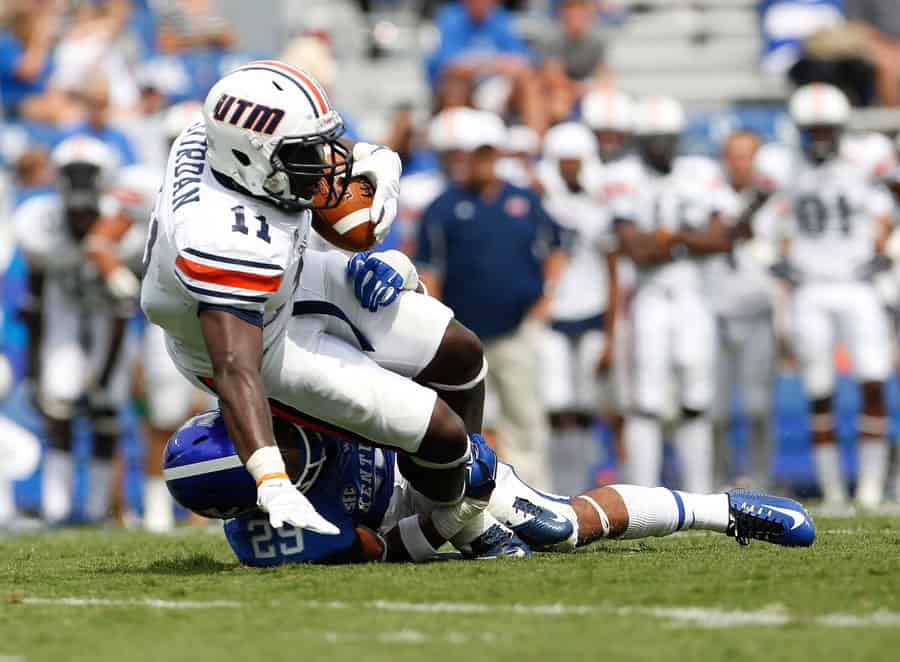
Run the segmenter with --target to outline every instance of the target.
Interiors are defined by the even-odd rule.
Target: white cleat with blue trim
[[[728,534],[735,537],[740,544],[747,545],[751,539],[763,540],[778,545],[796,547],[807,547],[813,544],[815,537],[815,526],[810,516],[804,507],[796,500],[743,489],[737,489],[728,492],[731,523],[728,528]]]

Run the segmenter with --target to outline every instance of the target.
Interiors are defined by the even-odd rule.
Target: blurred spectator
[[[158,49],[165,53],[179,53],[193,49],[206,48],[229,49],[235,44],[235,37],[233,31],[226,21],[217,13],[215,5],[211,0],[164,0],[158,3],[160,7],[159,14]]]
[[[462,79],[470,84],[475,107],[519,119],[539,133],[543,133],[546,125],[543,101],[540,96],[540,86],[534,71],[531,51],[513,31],[508,13],[497,5],[497,0],[461,0],[461,2],[448,5],[437,16],[436,25],[440,35],[439,47],[429,56],[426,66],[427,75],[433,88],[438,90],[445,79]]]
[[[131,10],[129,0],[105,0],[105,2],[84,2],[77,4],[73,12],[71,25],[59,41],[53,56],[53,74],[51,80],[53,86],[70,94],[78,92],[90,79],[103,75],[110,83],[109,93],[113,106],[133,106],[137,99],[137,88],[127,66],[121,46],[121,37],[130,17]]]
[[[31,2],[20,0],[5,10],[3,18],[3,26],[0,30],[0,93],[5,114],[12,118],[24,117],[32,119],[54,120],[65,101],[60,95],[49,90],[48,85],[51,74],[51,51],[59,20],[56,3],[46,0]]]
[[[784,75],[801,58],[804,40],[820,29],[838,27],[844,24],[842,11],[844,0],[761,0],[759,8],[763,41],[762,68],[770,74]]]
[[[593,28],[597,10],[597,0],[562,0],[558,13],[559,27],[538,41],[537,47],[544,60],[544,68],[549,66],[561,70],[568,80],[582,82],[594,77],[605,77],[607,72],[605,61],[606,46],[604,40]]]
[[[486,385],[497,394],[500,405],[501,456],[516,466],[523,479],[541,487],[548,486],[546,454],[547,423],[538,388],[538,351],[541,325],[549,317],[552,293],[565,261],[560,248],[560,229],[544,211],[535,192],[510,185],[498,177],[495,167],[505,140],[505,129],[500,118],[481,112],[476,131],[471,131],[468,176],[464,185],[451,184],[425,211],[419,231],[417,256],[423,280],[433,295],[440,297],[453,309],[457,318],[481,337],[490,369]]]
[[[470,75],[483,75],[492,70],[499,71],[517,70],[529,62],[531,54],[527,46],[514,32],[507,12],[497,6],[496,0],[461,0],[461,2],[450,4],[441,10],[436,18],[436,26],[440,34],[440,42],[436,51],[429,57],[426,65],[429,80],[434,88],[442,75],[450,71],[464,72]]]
[[[846,9],[848,19],[864,30],[869,53],[876,69],[876,81],[878,97],[882,105],[891,106],[900,106],[900,3],[896,0],[847,0]]]
[[[110,109],[109,86],[107,79],[103,77],[97,77],[87,83],[80,97],[86,119],[63,133],[57,142],[61,142],[75,135],[85,135],[98,139],[112,148],[119,154],[121,166],[134,164],[137,160],[135,152],[130,142],[123,132],[110,125]]]
[[[168,154],[168,146],[163,138],[163,119],[167,105],[167,100],[164,90],[163,72],[153,66],[145,66],[138,71],[137,80],[139,91],[138,101],[134,110],[117,119],[115,123],[116,127],[123,132],[130,143],[135,147],[138,161],[143,164],[161,169],[165,167]]]
[[[15,205],[16,207],[32,197],[48,193],[53,190],[53,173],[48,154],[41,146],[31,145],[17,159],[15,163],[15,188],[16,192]]]

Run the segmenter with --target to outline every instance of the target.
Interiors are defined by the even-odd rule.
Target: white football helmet
[[[635,132],[639,149],[645,163],[661,174],[669,174],[677,152],[679,136],[686,126],[685,112],[680,102],[673,98],[662,96],[650,96],[641,100],[635,110]]]
[[[850,115],[850,104],[845,94],[835,86],[821,83],[812,83],[798,88],[791,97],[789,104],[789,115],[801,133],[801,146],[808,157],[817,162],[822,162],[838,154],[841,137]]]
[[[596,153],[596,140],[592,132],[583,124],[576,122],[566,122],[554,126],[547,131],[544,138],[543,153],[546,158],[555,160],[564,159],[579,159],[586,160],[592,158]]]
[[[238,186],[253,195],[266,198],[285,210],[293,212],[306,208],[335,206],[341,199],[352,164],[351,152],[338,140],[344,129],[342,118],[331,106],[324,90],[312,76],[304,71],[279,61],[266,60],[250,62],[227,74],[212,87],[203,105],[203,114],[207,135],[207,160],[213,170],[229,178]],[[313,204],[313,195],[324,193],[324,203]]]
[[[428,142],[431,149],[440,154],[445,152],[465,149],[468,132],[473,131],[473,124],[478,113],[474,108],[458,106],[444,109],[432,118],[428,126]]]
[[[789,185],[793,166],[793,158],[790,150],[785,146],[774,143],[768,143],[760,147],[754,156],[753,163],[753,181],[756,188],[761,191],[770,194],[785,188]]]
[[[635,104],[629,95],[615,89],[604,88],[590,91],[582,100],[581,111],[584,121],[597,137],[597,150],[602,160],[607,162],[617,159],[628,150],[631,136],[634,130],[634,118]]]
[[[51,160],[57,172],[57,186],[63,199],[65,210],[86,210],[99,211],[101,197],[111,186],[113,175],[118,169],[120,160],[118,154],[104,142],[89,136],[77,135],[63,141],[51,152]]]
[[[635,105],[630,96],[616,89],[603,88],[590,91],[582,100],[581,109],[582,116],[588,127],[595,131],[614,131],[624,133],[631,133],[634,128],[634,115]]]

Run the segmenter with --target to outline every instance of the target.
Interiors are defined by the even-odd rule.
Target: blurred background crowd
[[[153,531],[172,528],[171,506],[159,477],[158,445],[204,398],[180,395],[183,416],[154,416],[153,364],[169,360],[149,341],[129,355],[129,397],[97,418],[90,378],[72,400],[88,404],[54,412],[41,393],[41,335],[58,326],[43,309],[38,265],[28,259],[18,210],[58,188],[56,148],[74,135],[96,138],[113,153],[115,175],[129,169],[135,195],[152,196],[173,138],[191,119],[212,83],[235,66],[253,59],[279,58],[314,74],[344,117],[348,137],[387,144],[404,159],[400,217],[386,243],[414,256],[433,295],[442,297],[484,340],[490,371],[486,423],[500,452],[540,487],[574,493],[590,484],[613,482],[627,461],[619,438],[629,410],[628,318],[635,277],[629,261],[618,256],[610,206],[612,178],[596,173],[633,152],[634,116],[642,98],[678,99],[677,116],[665,133],[677,134],[679,152],[716,160],[723,184],[738,195],[752,187],[751,163],[763,143],[798,144],[785,104],[795,87],[819,80],[841,89],[853,106],[848,128],[858,133],[857,145],[877,134],[882,139],[854,151],[858,168],[874,181],[893,167],[900,108],[900,4],[893,0],[235,0],[0,0],[0,249],[4,366],[0,366],[2,450],[16,444],[42,449],[0,474],[0,527],[34,525],[33,514],[51,523],[109,519],[138,524],[151,501],[156,510],[143,520]],[[779,352],[773,323],[761,331],[773,339],[770,355],[750,355],[767,387],[748,410],[737,373],[723,375],[716,389],[714,487],[750,481],[814,494],[818,489],[810,447],[807,403],[789,351]],[[851,483],[856,471],[855,418],[861,400],[852,379],[838,381],[836,410],[843,467]],[[667,449],[660,479],[683,486],[689,468]],[[719,319],[716,340],[722,355],[729,353],[728,310],[709,300]],[[137,347],[146,331],[138,309],[131,308],[124,333]],[[771,320],[779,289],[768,286],[756,313]],[[899,412],[891,379],[887,399],[893,420]],[[846,373],[848,359],[838,350],[835,364]],[[148,210],[146,199],[132,207],[136,217]],[[83,306],[80,324],[99,309]]]

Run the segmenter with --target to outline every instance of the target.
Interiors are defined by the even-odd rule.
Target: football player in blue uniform
[[[289,526],[274,528],[258,508],[255,481],[239,460],[220,413],[214,410],[189,420],[169,441],[164,458],[164,473],[170,492],[182,506],[207,517],[225,519],[225,535],[239,560],[249,566],[267,566],[298,562],[341,563],[368,561],[422,561],[434,558],[444,541],[418,531],[428,532],[428,500],[421,498],[396,468],[396,452],[342,440],[275,418],[275,435],[291,481],[340,532],[331,536]],[[499,461],[481,437],[476,437],[466,475],[466,496],[481,498],[490,493],[489,509],[461,551],[471,557],[528,556],[531,550],[569,551],[601,538],[635,538],[668,535],[676,531],[691,529],[714,530],[736,538],[742,545],[755,538],[784,546],[810,546],[815,538],[814,524],[803,506],[791,499],[742,490],[706,495],[628,485],[600,487],[571,498],[543,493],[522,482],[511,466]]]

